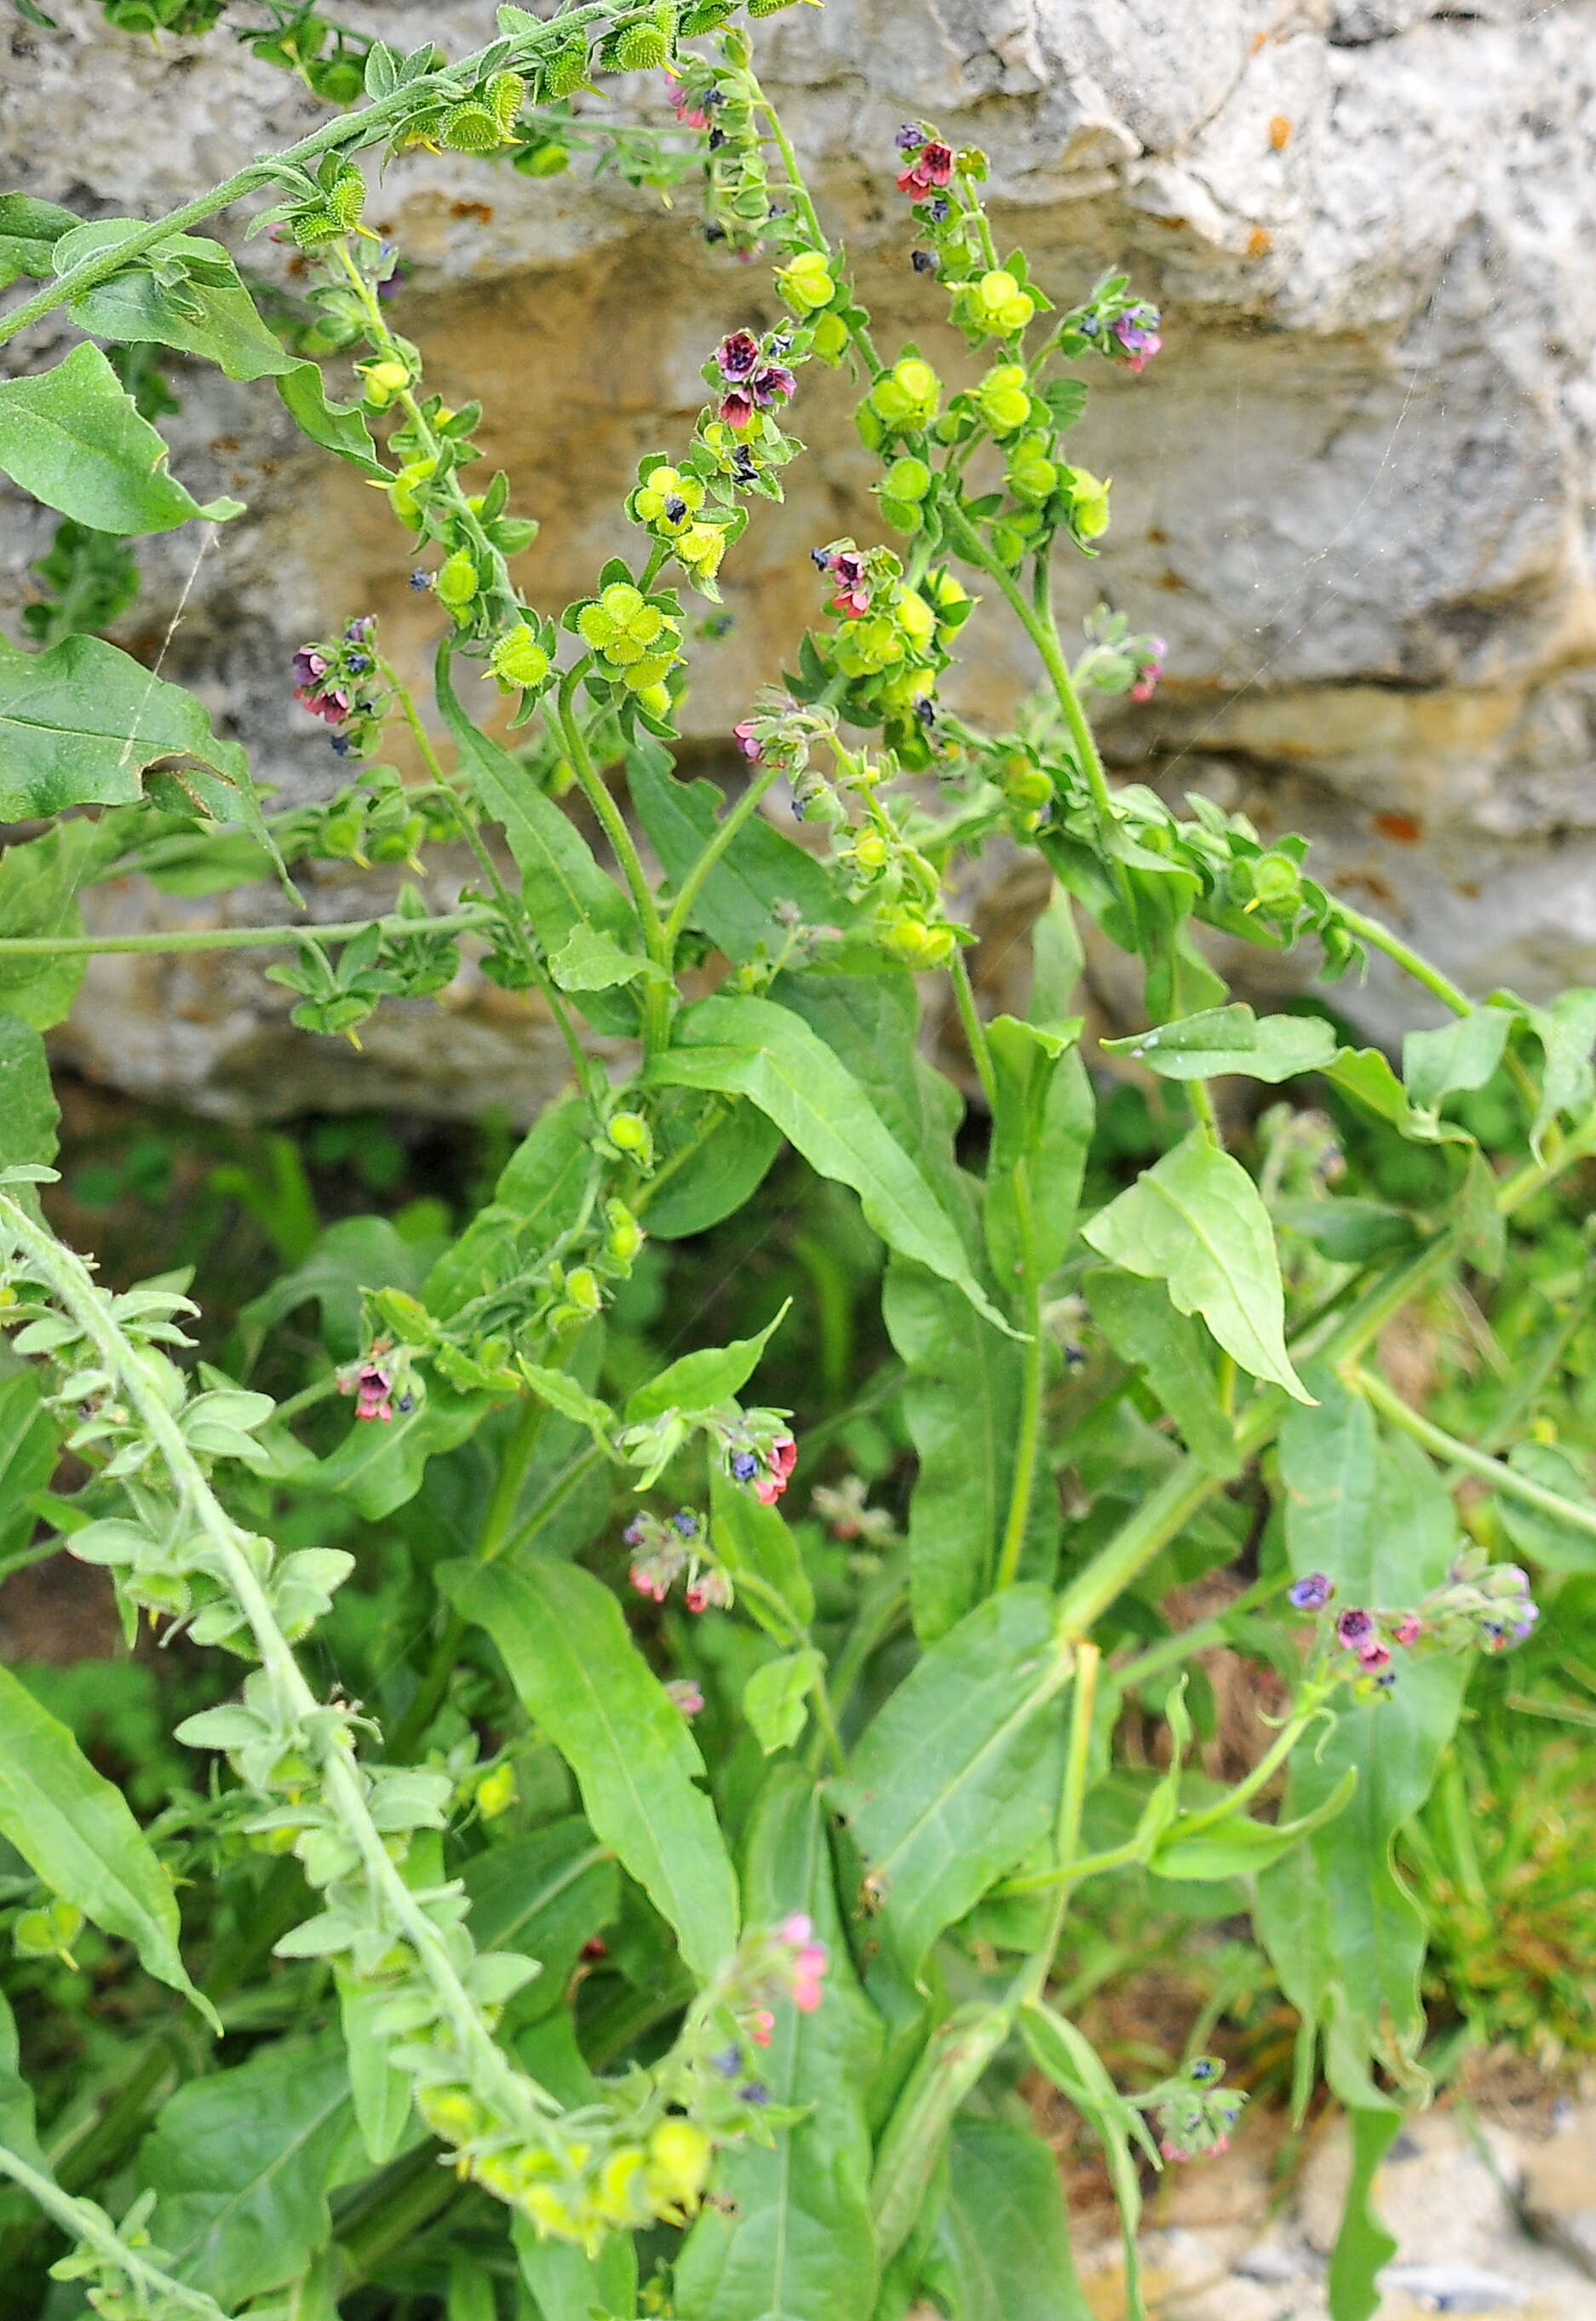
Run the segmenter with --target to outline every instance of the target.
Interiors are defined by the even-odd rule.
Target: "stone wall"
[[[1100,591],[1171,642],[1170,678],[1152,705],[1116,712],[1104,734],[1115,767],[1246,806],[1266,829],[1307,828],[1325,871],[1479,989],[1596,979],[1596,0],[830,0],[763,27],[763,60],[889,343],[905,334],[938,349],[943,293],[910,271],[891,133],[911,114],[992,153],[999,221],[1066,292],[1120,262],[1167,309],[1166,350],[1143,378],[1099,376],[1078,455],[1116,479],[1115,525],[1100,565],[1065,578],[1084,612]],[[699,361],[723,327],[772,314],[763,274],[720,259],[649,196],[422,155],[393,168],[369,206],[414,268],[396,314],[446,394],[487,404],[484,444],[546,529],[523,566],[529,592],[556,608],[622,537],[615,512],[639,452],[680,442],[700,402]],[[405,543],[364,483],[296,446],[269,395],[185,376],[174,466],[194,487],[232,489],[251,510],[204,549],[184,532],[145,545],[146,593],[122,641],[153,650],[188,589],[164,667],[210,700],[289,797],[332,787],[337,769],[289,699],[286,656],[316,625],[376,608],[407,651],[421,648],[433,608],[404,592]],[[222,1110],[394,1100],[467,1110],[486,1088],[530,1110],[557,1063],[493,993],[463,981],[448,1007],[400,1011],[359,1068],[288,1032],[252,964],[96,965],[66,1050],[99,1076]],[[320,116],[288,80],[218,37],[153,50],[107,32],[90,0],[58,0],[58,26],[0,32],[0,179],[97,213],[155,214]],[[806,373],[794,421],[809,445],[784,510],[759,512],[728,568],[734,631],[702,660],[688,722],[706,754],[782,661],[816,602],[806,546],[873,520],[845,382]],[[394,0],[342,13],[399,41],[432,32],[458,53],[488,35],[484,0]],[[1000,714],[1029,675],[994,622],[981,627],[962,682],[967,704]],[[14,610],[46,527],[5,505],[0,615]],[[1392,1033],[1409,1004],[1377,976],[1350,1004],[1374,1032]],[[271,899],[253,895],[160,910],[258,917]],[[122,923],[150,901],[112,892],[95,908]],[[315,893],[322,915],[349,914],[347,881]],[[268,271],[289,261],[257,241],[249,260]],[[44,329],[24,358],[57,350]]]

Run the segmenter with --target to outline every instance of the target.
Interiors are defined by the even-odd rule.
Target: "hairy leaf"
[[[1002,1015],[988,1026],[988,1039],[998,1086],[985,1186],[984,1220],[987,1246],[999,1288],[1012,1296],[1025,1268],[1028,1243],[1030,1267],[1040,1280],[1050,1275],[1064,1258],[1071,1239],[1094,1113],[1091,1085],[1077,1050],[1081,1019],[1042,1027]]]
[[[807,1723],[809,1698],[817,1677],[823,1674],[825,1663],[821,1655],[811,1646],[762,1663],[747,1680],[742,1696],[743,1713],[765,1755],[793,1746]]]
[[[1239,1163],[1196,1130],[1098,1214],[1084,1230],[1090,1246],[1134,1274],[1162,1279],[1181,1313],[1200,1312],[1219,1342],[1250,1375],[1279,1384],[1300,1401],[1311,1400],[1289,1360],[1283,1341],[1283,1296],[1272,1228],[1256,1186]]]
[[[18,193],[0,195],[0,288],[7,287],[24,274],[39,278],[52,272],[51,256],[56,244],[80,223],[77,214],[59,205]]]
[[[1422,1915],[1392,1865],[1395,1834],[1427,1797],[1458,1712],[1465,1670],[1457,1661],[1409,1657],[1399,1651],[1397,1682],[1387,1698],[1346,1703],[1328,1734],[1294,1753],[1284,1814],[1289,1817],[1318,1809],[1355,1768],[1358,1785],[1348,1805],[1258,1879],[1257,1927],[1293,2006],[1325,2034],[1327,2075],[1345,2103],[1374,2108],[1387,2102],[1369,2077],[1371,2058],[1410,2080],[1424,2023],[1418,1986],[1426,1938]],[[1407,1608],[1446,1574],[1458,1535],[1449,1494],[1426,1458],[1404,1438],[1382,1445],[1366,1408],[1327,1370],[1313,1373],[1319,1406],[1289,1415],[1279,1443],[1289,1560],[1293,1572],[1323,1571],[1336,1583],[1338,1607]]]
[[[1277,1015],[1259,1019],[1249,1005],[1232,1003],[1155,1027],[1148,1032],[1102,1042],[1106,1052],[1133,1057],[1161,1077],[1184,1080],[1235,1073],[1274,1084],[1303,1072],[1321,1069],[1333,1059],[1338,1044],[1331,1026],[1319,1017]]]
[[[59,815],[77,805],[129,805],[142,798],[145,769],[167,757],[191,760],[221,779],[187,776],[205,812],[254,824],[260,820],[244,751],[238,743],[214,736],[205,710],[191,694],[158,678],[116,648],[91,635],[73,635],[43,653],[26,653],[0,638],[0,818],[17,820]]]
[[[507,1949],[537,1958],[543,1971],[512,1999],[513,2019],[520,2025],[563,2007],[570,1978],[585,1943],[616,1918],[620,1906],[620,1876],[614,1861],[581,1816],[566,1816],[526,1835],[491,1846],[467,1863],[463,1879],[470,1904],[470,1927],[481,1949]]]
[[[684,1089],[665,1091],[655,1123],[657,1166],[637,1201],[652,1239],[669,1240],[704,1231],[750,1200],[782,1148],[781,1130],[748,1100]]]
[[[930,1944],[1037,1841],[1056,1807],[1063,1726],[1048,1707],[1068,1679],[1071,1659],[1056,1634],[1050,1597],[1043,1588],[1020,1584],[988,1598],[930,1647],[871,1721],[852,1752],[848,1777],[831,1783],[831,1796],[866,1864],[868,1898],[909,1973],[917,1974]]]
[[[35,1027],[0,1007],[0,1170],[23,1163],[49,1165],[55,1159],[59,1115],[41,1036]]]
[[[178,1950],[178,1910],[171,1882],[119,1789],[94,1769],[67,1726],[47,1713],[11,1671],[0,1665],[0,1830],[48,1886],[105,1931],[132,1943],[148,1971],[204,2007],[187,1977]]]
[[[770,1339],[789,1309],[785,1303],[761,1332],[747,1340],[735,1341],[724,1348],[704,1348],[690,1353],[671,1363],[629,1397],[624,1416],[630,1425],[645,1424],[675,1409],[694,1415],[718,1407],[737,1395],[754,1372]]]
[[[692,919],[729,958],[742,963],[761,951],[773,957],[782,950],[788,932],[775,915],[777,904],[791,903],[805,924],[840,924],[857,915],[837,890],[821,864],[756,814],[743,825],[705,879],[693,907]],[[673,776],[666,751],[651,748],[634,751],[628,761],[628,783],[639,819],[672,886],[679,887],[714,835],[727,803],[715,785],[703,779],[684,784]]]
[[[279,2042],[260,2049],[242,2065],[190,2081],[167,2102],[140,2154],[140,2180],[157,2196],[150,2225],[180,2280],[212,2295],[226,2308],[294,2280],[331,2236],[329,2194],[367,2165],[355,2123],[345,2058],[336,2037]]]
[[[911,1597],[915,1632],[925,1643],[945,1634],[971,1610],[994,1578],[1013,1489],[1022,1387],[1023,1348],[970,1313],[961,1292],[922,1268],[894,1255],[888,1266],[883,1301],[884,1319],[896,1352],[908,1368],[903,1412],[919,1460],[909,1515]],[[1052,1579],[1060,1524],[1056,1491],[1045,1461],[1037,1462],[1020,1566],[1025,1577]]]
[[[635,913],[627,898],[600,868],[584,837],[570,818],[540,789],[534,775],[476,726],[458,700],[454,683],[450,648],[447,642],[440,650],[434,678],[438,705],[458,749],[460,769],[490,818],[501,824],[522,880],[522,892],[537,940],[546,955],[559,951],[579,926],[607,935],[623,952],[641,950],[641,941]],[[584,994],[584,1013],[596,1030],[620,1033],[636,1030],[638,1001],[626,986]]]
[[[526,1261],[540,1256],[578,1222],[594,1171],[592,1115],[575,1096],[542,1111],[499,1176],[493,1201],[477,1214],[458,1242],[436,1261],[422,1292],[430,1310],[445,1318],[498,1284],[521,1255]]]
[[[867,2321],[875,2307],[878,2264],[866,2195],[872,2154],[863,2104],[880,2043],[880,2025],[857,1984],[840,1920],[823,1814],[816,1789],[798,1766],[774,1769],[762,1790],[750,1824],[744,1877],[749,1917],[772,1925],[795,1910],[807,1914],[830,1952],[824,2004],[812,2016],[780,2008],[762,2074],[775,2103],[804,2111],[768,2151],[750,2143],[730,2145],[721,2159],[716,2188],[730,2202],[707,2206],[676,2263],[676,2304],[680,2321]]]
[[[793,1534],[776,1506],[762,1505],[749,1489],[732,1479],[717,1465],[711,1472],[711,1516],[714,1546],[735,1583],[750,1579],[774,1593],[784,1608],[788,1621],[805,1627],[814,1612],[814,1594]],[[761,1597],[749,1589],[747,1602],[753,1616],[770,1625]],[[786,1634],[778,1623],[772,1633]]]
[[[0,1379],[0,1561],[26,1546],[37,1520],[29,1500],[49,1484],[59,1456],[58,1427],[41,1403],[38,1379],[32,1369],[23,1368]],[[5,1062],[6,1018],[0,1015],[0,1167],[16,1158],[43,1160],[47,1154],[9,1155],[5,1150],[10,1116],[6,1108],[8,1091]]]
[[[1076,2278],[1057,2160],[1042,2138],[1006,2120],[957,2119],[951,2138],[949,2189],[938,2235],[952,2283],[952,2321],[1091,2321],[1092,2313]]]
[[[242,512],[241,504],[225,497],[200,505],[167,470],[168,445],[142,417],[101,350],[85,341],[50,371],[0,382],[0,468],[37,500],[95,530],[126,535],[160,532],[195,518],[223,521]]]
[[[413,1409],[385,1423],[352,1421],[342,1443],[326,1459],[295,1474],[298,1486],[335,1493],[371,1522],[382,1519],[413,1497],[421,1487],[429,1458],[455,1447],[474,1433],[492,1405],[486,1393],[457,1393],[434,1377]]]
[[[0,935],[7,937],[78,937],[84,931],[77,897],[81,886],[93,880],[117,849],[112,817],[98,823],[79,819],[59,823],[32,842],[7,845],[0,857]],[[0,959],[0,1007],[44,1031],[68,1015],[88,963],[83,956],[44,956]]]
[[[1115,1353],[1142,1368],[1155,1394],[1174,1418],[1189,1450],[1212,1473],[1229,1477],[1240,1470],[1233,1422],[1223,1409],[1214,1372],[1212,1340],[1196,1317],[1177,1312],[1162,1283],[1115,1270],[1093,1268],[1082,1284],[1092,1314]]]
[[[1473,1009],[1470,1014],[1436,1030],[1408,1033],[1403,1041],[1402,1076],[1410,1098],[1418,1110],[1433,1113],[1449,1093],[1482,1088],[1496,1071],[1514,1018],[1507,1010],[1490,1006]]]
[[[1398,2243],[1373,2210],[1372,2197],[1377,2168],[1401,2128],[1401,2113],[1396,2108],[1355,2108],[1349,2115],[1352,2152],[1352,2169],[1337,2241],[1332,2251],[1328,2282],[1328,2305],[1335,2321],[1372,2321],[1383,2303],[1377,2274],[1397,2252]]]
[[[686,1011],[676,1025],[676,1044],[654,1060],[648,1076],[653,1084],[689,1086],[748,1096],[770,1117],[819,1173],[848,1184],[858,1193],[866,1220],[889,1245],[959,1287],[975,1308],[1002,1329],[1008,1326],[979,1285],[954,1225],[918,1169],[831,1051],[790,1010],[760,998],[730,997],[707,999]]]
[[[738,1939],[736,1884],[712,1807],[699,1786],[703,1763],[682,1717],[628,1634],[618,1601],[601,1583],[577,1567],[531,1557],[515,1570],[450,1562],[440,1568],[440,1583],[462,1614],[484,1626],[503,1655],[517,1695],[573,1768],[589,1823],[676,1929],[685,1962],[704,1981],[724,1965]]]

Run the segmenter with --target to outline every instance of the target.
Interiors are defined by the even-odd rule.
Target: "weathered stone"
[[[1528,2157],[1521,2198],[1526,2220],[1533,2229],[1596,2279],[1596,2104],[1586,2103],[1564,2122],[1548,2141],[1534,2148]]]
[[[765,64],[889,344],[912,334],[964,374],[967,358],[936,323],[942,294],[909,270],[890,137],[903,115],[925,115],[992,151],[1000,237],[1025,238],[1045,282],[1070,288],[1121,262],[1168,309],[1167,350],[1143,378],[1098,376],[1080,456],[1116,479],[1116,524],[1100,565],[1063,576],[1071,616],[1101,592],[1171,640],[1170,679],[1155,703],[1104,720],[1111,762],[1178,792],[1197,784],[1320,843],[1323,869],[1481,990],[1596,978],[1595,277],[1596,0],[1478,0],[1465,14],[1431,0],[835,0],[765,27]],[[546,529],[523,566],[528,591],[555,610],[626,535],[618,507],[639,453],[681,441],[700,400],[699,362],[722,326],[774,314],[765,275],[717,259],[684,223],[612,179],[530,181],[448,155],[394,166],[370,203],[415,269],[395,318],[423,346],[440,389],[486,402],[485,447]],[[418,662],[434,613],[403,589],[409,559],[376,493],[297,445],[270,395],[185,371],[173,467],[197,490],[237,488],[252,513],[215,537],[177,532],[141,550],[148,587],[125,640],[152,652],[192,580],[164,671],[201,687],[288,796],[322,793],[336,769],[288,700],[285,659],[304,633],[375,606],[402,659]],[[107,32],[93,0],[59,0],[58,31],[17,24],[0,96],[4,180],[100,212],[152,214],[322,116],[287,78],[220,40],[150,49]],[[796,421],[810,445],[784,510],[760,510],[728,568],[733,633],[703,655],[688,724],[708,744],[782,665],[816,601],[807,544],[875,522],[845,381],[806,373]],[[121,971],[96,970],[77,1051],[113,1079],[136,1054],[142,1085],[213,1106],[279,1105],[284,1065],[256,969],[228,967],[186,986],[190,1019],[157,1042],[144,1013],[169,1003]],[[430,1043],[404,1016],[386,1091],[425,1106],[444,1073],[467,1106],[476,1069],[457,1034],[474,1001]],[[1001,716],[1032,673],[995,618],[981,615],[959,685],[971,710]],[[461,50],[488,35],[486,0],[344,9],[399,39],[412,23]],[[0,614],[19,602],[49,522],[7,510]],[[1389,1035],[1417,1011],[1383,971],[1344,1002],[1369,1029]],[[1247,988],[1276,991],[1311,965],[1243,954]],[[372,1100],[342,1059],[304,1085]],[[249,262],[292,287],[285,254],[254,242]],[[489,1093],[505,1068],[503,1039],[484,1050]],[[47,327],[23,350],[42,362],[65,341]]]

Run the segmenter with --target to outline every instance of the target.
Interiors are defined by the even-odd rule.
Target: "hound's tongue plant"
[[[1253,1918],[1301,2022],[1300,2092],[1323,2071],[1357,2125],[1354,2193],[1332,2280],[1339,2321],[1374,2309],[1369,2172],[1422,2078],[1424,1926],[1390,1859],[1441,1766],[1475,1652],[1511,1649],[1537,1617],[1527,1573],[1495,1554],[1501,1516],[1555,1543],[1596,1533],[1575,1477],[1448,1437],[1365,1366],[1392,1317],[1466,1266],[1491,1274],[1510,1221],[1595,1145],[1590,996],[1483,1004],[1307,874],[1303,843],[1107,777],[1088,713],[1094,696],[1152,696],[1170,649],[1080,587],[1112,520],[1091,448],[1092,378],[1164,361],[1158,313],[1126,277],[1045,285],[993,240],[984,156],[914,121],[868,160],[901,213],[927,344],[880,347],[726,0],[597,1],[548,20],[507,5],[491,47],[462,60],[280,25],[316,87],[354,107],[155,223],[86,223],[19,195],[0,203],[0,257],[22,287],[0,338],[47,319],[88,335],[0,388],[0,469],[65,521],[40,651],[0,647],[0,813],[46,825],[0,864],[0,1311],[14,1328],[0,1396],[0,1518],[110,1572],[125,1620],[234,1670],[178,1728],[195,1789],[148,1828],[14,1675],[0,1673],[14,1948],[68,1991],[87,1921],[137,2055],[95,2125],[68,2104],[41,2128],[11,2062],[0,2091],[0,2166],[70,2243],[55,2269],[106,2316],[678,2315],[682,2321],[893,2321],[929,2296],[957,2320],[1081,2314],[1057,2175],[1011,2091],[1028,2057],[1097,2131],[1133,2233],[1139,2171],[1222,2150],[1244,2099],[1205,2052],[1123,2089],[1055,1999],[1083,1889],[1127,1870],[1220,1888]],[[567,1045],[571,1085],[507,1159],[490,1201],[431,1259],[374,1219],[335,1227],[252,1309],[245,1346],[316,1300],[325,1335],[285,1402],[188,1356],[185,1282],[111,1292],[46,1224],[55,1119],[40,1033],[67,1011],[91,953],[275,947],[297,1025],[351,1042],[386,999],[442,992],[466,947]],[[480,405],[446,406],[387,300],[400,257],[364,226],[367,173],[423,145],[550,171],[550,152],[612,147],[639,183],[701,180],[707,239],[746,260],[744,320],[705,350],[702,412],[614,482],[632,530],[582,598],[548,603],[508,476],[477,474]],[[193,501],[102,342],[163,346],[276,388],[311,441],[386,496],[396,570],[436,602],[431,700],[358,604],[284,669],[284,713],[321,722],[343,768],[326,805],[272,815],[200,702],[74,625],[67,584],[87,539],[246,518]],[[641,1366],[617,1320],[647,1253],[755,1205],[786,1144],[885,1250],[884,1313],[914,1468],[906,1532],[759,1379],[774,1331]],[[773,529],[816,364],[848,371],[879,482],[866,534],[813,542],[814,623],[766,691],[724,706],[730,796],[673,770],[693,655],[749,523]],[[443,841],[475,864],[447,913],[403,883],[368,922],[84,935],[77,890],[157,864],[206,890],[320,861],[418,871]],[[1083,1184],[1095,1100],[1080,1047],[1078,917],[1140,968],[1147,1029],[1117,1043],[1187,1121],[1141,1173]],[[1331,981],[1382,950],[1447,1015],[1392,1064],[1306,1011],[1261,1016],[1227,994],[1198,929],[1279,951],[1305,942]],[[1211,1082],[1318,1083],[1414,1148],[1410,1210],[1338,1191],[1322,1133],[1222,1132]],[[962,866],[992,848],[1030,852],[1047,884],[1024,1011],[989,1016],[971,979]],[[1181,1661],[1227,1638],[1273,1665],[1285,1700],[1229,1790],[1193,1770]],[[1015,623],[1044,679],[1007,731],[980,732],[957,707],[957,661],[996,623]],[[296,246],[311,316],[290,350],[206,223],[222,213]],[[967,1052],[970,1104],[920,1052],[919,1012],[949,995]],[[656,132],[583,99],[591,74],[649,71]],[[1171,1588],[1236,1563],[1235,1609],[1172,1629]],[[1115,1766],[1114,1730],[1128,1705],[1167,1724],[1160,1772]],[[1510,1158],[1487,1153],[1452,1101],[1498,1081]]]

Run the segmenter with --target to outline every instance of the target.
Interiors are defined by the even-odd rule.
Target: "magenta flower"
[[[1338,1642],[1347,1649],[1356,1650],[1374,1636],[1374,1624],[1368,1611],[1357,1608],[1349,1608],[1341,1615],[1336,1626]]]
[[[918,200],[937,192],[949,183],[953,170],[954,157],[951,148],[939,141],[931,141],[924,145],[911,165],[900,174],[896,181],[899,191]]]
[[[1392,1629],[1392,1641],[1401,1646],[1411,1646],[1423,1633],[1424,1624],[1416,1614],[1410,1612],[1401,1616]]]
[[[758,341],[748,331],[739,331],[729,335],[716,350],[715,360],[723,378],[731,384],[749,380],[760,366],[762,357]]]
[[[1365,1671],[1373,1673],[1389,1667],[1392,1658],[1389,1648],[1376,1638],[1362,1644],[1357,1650],[1356,1656],[1359,1664]]]
[[[682,85],[674,81],[667,90],[668,99],[679,125],[693,130],[703,130],[709,125],[708,115],[700,105],[694,103]]]
[[[861,617],[869,612],[871,601],[863,557],[856,551],[839,551],[824,562],[836,586],[830,608],[848,618]]]
[[[1130,310],[1112,323],[1112,333],[1126,355],[1129,368],[1138,376],[1147,363],[1161,350],[1163,341],[1158,328],[1160,317],[1156,308],[1144,305]]]
[[[795,391],[797,381],[792,370],[780,363],[771,362],[762,365],[750,380],[749,386],[756,401],[761,407],[767,407],[778,400],[790,398]]]
[[[394,1418],[393,1388],[394,1382],[391,1373],[380,1364],[367,1363],[361,1367],[356,1380],[357,1403],[355,1415],[358,1421],[376,1421],[385,1423]]]
[[[796,1463],[798,1447],[792,1437],[778,1437],[768,1452],[769,1470],[756,1484],[756,1496],[763,1505],[771,1505],[784,1492]]]
[[[749,763],[757,764],[762,761],[764,754],[763,744],[756,733],[751,720],[743,720],[735,724],[732,730],[739,751]]]

